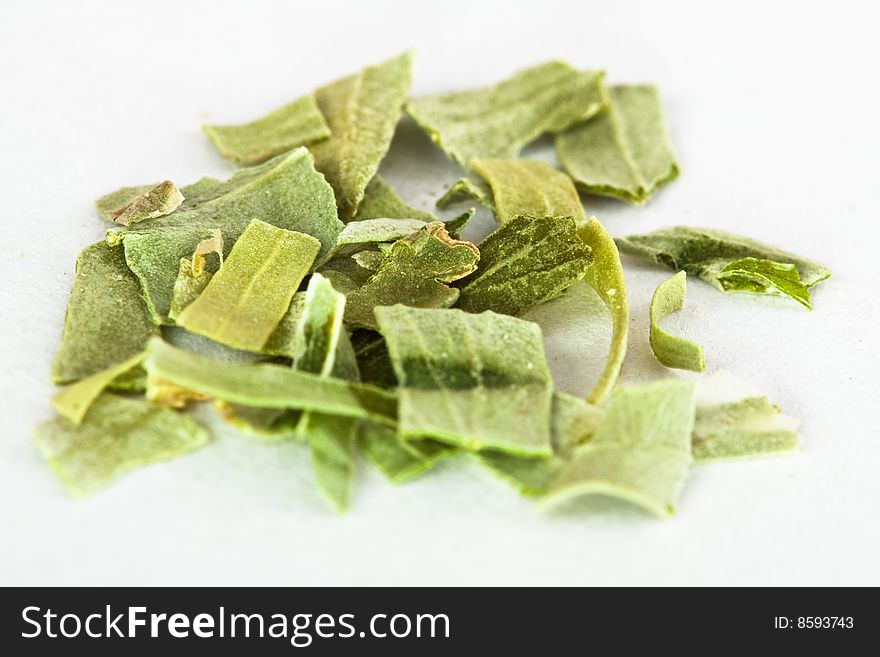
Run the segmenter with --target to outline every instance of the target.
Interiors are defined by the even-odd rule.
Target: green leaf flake
[[[347,223],[339,235],[333,255],[340,253],[348,253],[351,248],[363,248],[369,245],[395,241],[408,236],[425,226],[425,222],[418,219],[396,218],[380,218],[376,219],[360,220]]]
[[[279,108],[259,119],[245,124],[235,125],[203,125],[204,132],[225,158],[233,160],[240,164],[253,165],[300,146],[304,146],[329,137],[331,133],[313,94],[309,94]]]
[[[35,431],[34,440],[40,452],[68,490],[74,495],[87,495],[103,487],[118,475],[139,467],[185,454],[203,446],[209,442],[208,433],[190,418],[171,410],[140,400],[124,398],[106,392],[96,399],[81,425],[59,416],[39,426]]]
[[[415,99],[407,102],[406,111],[449,156],[467,167],[473,158],[512,158],[517,156],[524,146],[544,133],[556,133],[593,116],[603,108],[606,102],[603,81],[604,73],[596,71],[579,72],[562,62],[552,61],[519,72],[496,86],[438,96]]]
[[[462,232],[465,227],[474,216],[475,212],[475,208],[470,208],[470,209],[459,215],[445,222],[445,228],[449,235],[454,239],[460,240]]]
[[[437,220],[429,213],[415,208],[406,203],[396,192],[380,175],[376,174],[365,188],[363,198],[358,206],[355,221],[371,219],[417,219],[425,223]]]
[[[430,438],[473,450],[493,448],[523,455],[546,455],[551,453],[549,424],[552,398],[552,382],[546,365],[540,328],[533,323],[490,312],[475,315],[456,310],[420,309],[398,305],[376,308],[376,316],[386,341],[396,376],[400,382],[399,397],[400,434],[405,440]]]
[[[601,404],[605,401],[618,379],[627,348],[629,316],[624,276],[616,244],[598,220],[592,218],[578,230],[582,240],[591,248],[594,260],[593,264],[587,271],[584,279],[599,296],[610,312],[612,319],[612,335],[608,359],[604,370],[599,380],[587,396],[587,401],[596,404]]]
[[[676,226],[657,230],[647,234],[633,235],[615,240],[623,253],[651,261],[674,270],[682,270],[707,282],[721,291],[734,291],[789,296],[810,308],[810,301],[807,289],[830,276],[832,271],[819,264],[748,238],[713,229]]]
[[[183,310],[195,301],[207,286],[213,276],[213,272],[203,269],[196,274],[196,268],[191,260],[187,258],[181,258],[177,279],[174,284],[173,293],[168,317],[176,323]]]
[[[51,379],[54,384],[69,383],[95,374],[124,361],[143,351],[149,339],[158,332],[143,298],[139,282],[126,265],[122,249],[100,242],[90,245],[81,251],[76,261],[76,273],[67,308],[60,346],[52,364]],[[131,387],[142,387],[142,381],[134,380]]]
[[[617,497],[638,505],[661,517],[673,515],[676,501],[691,463],[691,435],[694,424],[694,384],[683,381],[666,380],[647,384],[622,387],[615,392],[602,421],[591,441],[576,450],[572,457],[562,468],[543,499],[543,505],[553,505],[570,498],[586,494],[602,494]]]
[[[51,404],[58,413],[74,424],[79,425],[95,400],[116,378],[124,374],[142,362],[145,356],[144,351],[126,360],[78,381],[65,388],[51,398]]]
[[[570,217],[582,222],[586,217],[577,191],[571,179],[565,174],[542,162],[524,159],[476,159],[471,162],[472,169],[484,178],[491,188],[494,210],[497,220],[501,225],[520,215]]]
[[[261,350],[285,314],[300,283],[308,272],[321,246],[318,240],[308,235],[282,229],[255,219],[247,227],[235,244],[222,267],[210,280],[202,293],[177,316],[177,323],[187,329],[234,348],[256,352]]]
[[[403,440],[395,427],[369,422],[362,422],[358,434],[359,442],[367,459],[391,482],[397,484],[413,479],[431,468],[440,460],[456,453],[456,448],[431,440]]]
[[[492,196],[492,189],[482,180],[476,180],[468,178],[461,178],[452,184],[449,188],[436,202],[437,209],[445,209],[451,205],[467,201],[475,201],[488,208],[494,211],[494,202]]]
[[[163,216],[171,213],[184,201],[184,197],[180,190],[170,181],[166,180],[156,185],[149,185],[137,187],[126,187],[98,199],[95,204],[100,215],[108,220],[121,225],[128,226],[146,220]]]
[[[800,441],[797,431],[798,421],[781,413],[780,409],[753,387],[727,372],[721,371],[701,381],[697,391],[696,417],[693,434],[693,456],[698,462],[772,455],[797,451]]]
[[[318,104],[331,129],[330,138],[311,146],[317,169],[323,173],[335,191],[340,216],[350,219],[354,216],[365,194],[366,187],[376,174],[379,165],[390,145],[410,83],[411,73],[411,55],[408,51],[379,65],[367,67],[355,74],[318,89],[315,93]]]
[[[219,229],[228,248],[235,242],[254,217],[278,227],[311,235],[321,242],[319,262],[330,252],[342,227],[337,218],[332,190],[321,175],[314,168],[311,156],[304,147],[261,164],[239,171],[227,181],[206,178],[183,189],[186,200],[177,211],[167,216],[152,220],[127,231],[109,232],[108,242],[124,244],[126,262],[141,282],[149,304],[157,319],[167,322],[181,258],[189,257],[199,242],[211,236],[212,229]]]
[[[683,308],[686,290],[686,273],[681,271],[660,283],[654,292],[650,306],[650,345],[657,360],[666,367],[701,372],[705,370],[705,365],[702,346],[694,343],[682,337],[673,335],[665,331],[659,326],[659,322],[667,315]]]
[[[678,177],[679,170],[669,145],[658,90],[651,85],[625,85],[610,87],[608,109],[587,122],[575,126],[556,137],[556,151],[560,162],[579,187],[589,193],[616,198],[636,204],[643,204],[660,186]]]
[[[413,234],[394,243],[382,261],[377,271],[360,287],[349,294],[345,320],[351,325],[368,328],[377,328],[374,307],[393,305],[398,303],[421,308],[449,308],[458,299],[459,291],[447,285],[471,273],[476,269],[480,254],[477,248],[469,242],[454,240],[448,235],[442,222],[432,222]]]
[[[151,376],[222,401],[260,408],[307,410],[349,417],[367,418],[393,425],[397,415],[397,400],[393,394],[376,387],[300,371],[285,366],[263,363],[239,365],[225,362],[178,349],[159,339],[150,342],[145,365]]]
[[[476,313],[488,310],[511,315],[518,315],[535,306],[559,295],[569,286],[584,277],[592,261],[590,248],[579,238],[575,220],[569,217],[544,217],[520,216],[511,220],[489,235],[479,244],[480,260],[476,273],[460,282],[461,291],[457,306],[463,310]]]

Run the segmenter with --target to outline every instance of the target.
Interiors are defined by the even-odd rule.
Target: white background
[[[786,3],[574,2],[233,2],[6,2],[0,4],[0,317],[2,372],[0,427],[0,584],[880,584],[880,468],[877,247],[880,216],[880,158],[877,20],[868,2]],[[197,454],[130,474],[86,502],[71,501],[32,447],[29,432],[50,415],[48,369],[57,344],[77,251],[103,234],[91,200],[120,186],[169,178],[180,184],[231,172],[200,132],[200,123],[247,121],[332,79],[410,47],[417,48],[413,94],[435,93],[494,82],[521,68],[556,56],[583,68],[604,67],[611,82],[655,82],[661,90],[682,175],[642,209],[585,197],[586,206],[616,236],[679,223],[726,228],[829,264],[835,276],[815,290],[813,313],[788,301],[722,294],[695,280],[690,284],[685,311],[669,319],[669,327],[705,345],[709,370],[728,369],[756,384],[788,413],[803,420],[803,450],[796,456],[697,467],[688,480],[676,518],[663,522],[613,500],[594,499],[546,516],[466,459],[450,462],[420,480],[395,488],[362,464],[349,514],[329,513],[313,491],[307,453],[298,443],[268,447],[218,429],[215,443]],[[409,201],[426,208],[460,172],[411,127],[403,125],[383,170]],[[656,364],[647,345],[647,302],[666,272],[626,261],[633,319],[625,382],[675,375]],[[561,389],[583,393],[590,377],[578,358],[606,347],[578,339],[576,319],[548,333],[548,354]],[[532,148],[528,155],[550,157],[547,147]]]

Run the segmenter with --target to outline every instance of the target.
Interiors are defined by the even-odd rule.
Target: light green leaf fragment
[[[525,145],[545,133],[556,133],[597,114],[606,103],[603,81],[604,73],[599,71],[580,72],[561,62],[551,61],[519,72],[495,86],[438,96],[414,99],[407,102],[406,111],[449,156],[467,167],[473,158],[515,158]]]
[[[659,322],[667,315],[683,308],[686,290],[686,273],[681,271],[660,283],[653,294],[650,306],[650,343],[653,352],[658,361],[666,367],[701,372],[705,370],[705,364],[702,346],[694,343],[682,337],[673,335],[660,328]]]
[[[126,262],[141,282],[152,311],[159,321],[167,322],[181,258],[189,257],[200,241],[210,237],[213,229],[220,229],[227,249],[236,241],[252,219],[257,218],[280,228],[310,234],[321,242],[319,262],[330,252],[342,227],[337,218],[332,190],[321,175],[314,168],[311,156],[304,147],[256,166],[240,170],[227,181],[206,178],[182,190],[187,200],[173,213],[127,230],[107,233],[109,243],[124,243]]]
[[[308,272],[321,246],[318,240],[306,234],[285,230],[255,219],[249,225],[236,242],[222,267],[210,280],[202,293],[177,316],[177,323],[187,329],[234,348],[251,351],[260,351],[283,318],[300,283]]]
[[[375,274],[375,270],[363,267],[351,256],[341,255],[333,258],[328,262],[319,267],[317,271],[330,280],[335,289],[341,293],[348,295],[362,286]]]
[[[496,449],[522,455],[549,455],[552,450],[550,439],[550,415],[552,399],[552,384],[546,364],[540,328],[533,323],[490,312],[471,314],[456,310],[420,309],[397,305],[376,308],[376,315],[399,383],[399,416],[400,434],[404,440],[430,438],[473,450]]]
[[[629,316],[624,276],[617,248],[614,241],[597,219],[591,217],[586,224],[579,228],[579,235],[592,251],[594,263],[587,271],[584,279],[600,297],[610,312],[612,319],[612,333],[608,359],[602,375],[587,396],[587,402],[600,405],[607,399],[619,376],[627,348]]]
[[[349,417],[368,418],[388,424],[395,423],[397,412],[396,395],[376,387],[300,371],[289,367],[265,363],[237,365],[205,357],[175,348],[159,339],[150,342],[145,366],[151,376],[223,401],[261,408],[308,410]]]
[[[819,264],[748,238],[713,229],[676,226],[657,230],[647,234],[633,235],[615,240],[623,253],[651,261],[674,270],[682,270],[707,282],[721,291],[738,291],[764,294],[787,295],[810,308],[810,301],[807,289],[830,276],[832,271]]]
[[[461,239],[461,235],[464,228],[475,215],[475,208],[470,208],[470,209],[459,215],[445,222],[445,228],[449,235],[454,239]]]
[[[359,431],[359,442],[368,460],[392,483],[401,483],[414,478],[433,467],[438,461],[456,453],[456,448],[433,440],[403,440],[395,427],[369,422],[362,422]]]
[[[592,262],[591,250],[579,237],[575,220],[569,217],[544,217],[520,216],[510,220],[488,236],[479,245],[480,259],[477,272],[459,283],[461,291],[457,307],[469,312],[480,312],[487,310],[513,315],[518,315],[535,306],[557,296],[574,283],[584,277]]]
[[[571,217],[580,222],[587,219],[575,185],[568,176],[543,162],[524,159],[476,159],[471,162],[472,169],[484,178],[491,188],[494,212],[499,223],[503,225],[515,217],[524,215],[539,216]]]
[[[240,164],[249,165],[260,163],[267,159],[300,146],[304,146],[327,138],[331,133],[313,94],[309,94],[279,108],[259,119],[248,123],[236,125],[203,125],[204,132],[225,158],[230,159]]]
[[[98,242],[83,249],[77,257],[76,273],[68,302],[61,342],[52,364],[51,379],[54,384],[62,384],[76,381],[105,370],[142,352],[151,336],[156,335],[158,330],[151,317],[137,279],[127,267],[121,248]],[[139,375],[129,378],[127,388],[143,388],[143,371],[137,368]]]
[[[368,270],[372,273],[378,270],[385,258],[385,252],[378,250],[364,250],[356,253],[351,256],[354,261],[361,267]]]
[[[296,348],[296,332],[300,317],[304,309],[305,299],[305,292],[296,292],[293,297],[289,306],[279,323],[263,347],[262,353],[273,356],[283,356],[291,359],[295,358]]]
[[[543,505],[552,505],[583,494],[602,494],[617,497],[638,505],[661,517],[673,515],[676,501],[691,463],[691,435],[694,424],[694,384],[685,381],[665,380],[647,384],[622,387],[615,392],[604,417],[592,439],[577,450],[561,469],[543,499]]]
[[[461,178],[452,184],[449,188],[436,202],[437,209],[444,209],[454,204],[469,201],[476,201],[482,205],[494,211],[494,204],[491,188],[482,180],[467,178]]]
[[[349,294],[345,320],[352,326],[377,328],[374,307],[393,305],[398,303],[421,308],[449,308],[458,299],[459,291],[447,285],[466,276],[476,269],[480,254],[477,248],[469,242],[452,239],[446,231],[443,222],[432,222],[411,235],[394,243],[374,274],[360,287]]]
[[[139,467],[185,454],[203,446],[209,442],[209,433],[187,416],[139,399],[124,398],[105,392],[95,400],[82,423],[76,424],[63,417],[58,417],[39,426],[35,431],[34,440],[40,452],[68,490],[75,495],[87,495],[103,487],[118,475]]]
[[[306,437],[310,447],[312,466],[318,491],[336,511],[343,512],[347,508],[354,475],[354,460],[358,420],[353,418],[319,413],[304,413],[297,427],[298,434]]]
[[[100,215],[108,220],[124,226],[128,226],[142,221],[163,216],[171,213],[184,201],[184,197],[180,190],[170,181],[166,180],[156,185],[149,185],[137,187],[126,187],[98,199],[95,204]]]
[[[658,90],[652,85],[623,85],[608,88],[609,102],[607,111],[558,135],[556,139],[556,150],[559,161],[578,186],[588,193],[617,198],[636,204],[642,204],[661,186],[677,177],[679,170],[669,145]]]
[[[800,441],[797,429],[799,422],[795,419],[785,415],[765,396],[748,384],[726,372],[722,371],[702,380],[697,391],[696,417],[693,434],[693,455],[697,462],[773,455],[797,451]]]
[[[390,145],[410,83],[411,73],[411,53],[406,52],[376,66],[368,66],[357,73],[318,89],[315,93],[318,104],[331,130],[330,138],[311,146],[317,169],[323,173],[335,191],[340,216],[349,219],[354,217],[361,202],[364,198],[366,188],[377,172],[379,165]]]
[[[177,279],[174,284],[173,293],[168,317],[173,321],[177,322],[182,311],[195,301],[207,286],[213,276],[212,272],[202,268],[197,274],[193,261],[188,258],[181,258]]]
[[[357,220],[346,224],[339,236],[334,251],[334,255],[341,253],[349,253],[352,248],[364,248],[370,245],[386,242],[392,242],[410,235],[426,225],[424,221],[418,219],[396,218],[380,218],[374,219]]]
[[[124,374],[142,362],[146,353],[142,352],[124,361],[83,379],[65,388],[51,398],[51,403],[55,411],[76,425],[80,424],[94,401],[117,377]]]
[[[354,221],[360,221],[370,219],[416,219],[426,223],[437,220],[434,216],[425,211],[416,209],[405,202],[396,192],[391,185],[377,173],[364,189],[364,196],[357,209]]]

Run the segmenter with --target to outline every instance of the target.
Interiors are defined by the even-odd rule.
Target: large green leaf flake
[[[332,189],[314,168],[311,156],[304,147],[260,165],[240,170],[227,181],[206,178],[182,190],[187,199],[174,213],[142,224],[126,231],[113,231],[108,234],[109,243],[123,242],[126,262],[141,282],[149,304],[157,319],[167,322],[181,258],[190,256],[198,243],[211,235],[212,229],[220,229],[227,250],[231,247],[253,218],[257,218],[283,229],[305,233],[317,238],[322,244],[317,260],[321,262],[334,246],[342,225],[337,218]]]
[[[511,220],[485,238],[479,245],[480,259],[477,271],[459,283],[461,292],[456,306],[471,313],[487,310],[513,315],[519,315],[532,307],[555,297],[584,276],[592,262],[591,250],[579,237],[576,223],[571,217],[542,217],[520,216]]]
[[[103,391],[116,379],[141,363],[146,354],[142,352],[126,360],[111,366],[106,369],[91,375],[63,389],[51,399],[51,404],[59,414],[74,424],[81,424],[90,407]]]
[[[471,162],[472,169],[484,178],[491,188],[495,215],[499,223],[503,224],[520,215],[570,217],[582,222],[586,217],[577,190],[568,176],[543,162],[524,159],[476,159]]]
[[[552,398],[552,384],[545,360],[540,328],[533,323],[490,312],[471,314],[458,310],[413,308],[398,305],[375,310],[399,383],[399,412],[400,434],[405,440],[431,438],[471,450],[496,449],[523,455],[548,455],[552,452],[549,427]]]
[[[188,416],[142,400],[125,398],[105,392],[96,399],[82,422],[77,424],[64,417],[58,417],[39,426],[35,431],[34,440],[40,452],[70,492],[76,495],[87,495],[103,487],[119,474],[158,461],[170,459],[204,446],[209,440],[208,433]]]
[[[581,238],[591,249],[594,260],[593,264],[587,271],[584,279],[600,297],[610,312],[612,320],[612,333],[608,359],[602,375],[587,396],[587,401],[596,404],[602,404],[607,398],[618,379],[627,349],[629,314],[624,276],[616,244],[598,220],[592,218],[578,230]]]
[[[306,234],[285,230],[254,219],[238,239],[225,262],[197,298],[178,314],[177,323],[187,329],[234,348],[257,352],[263,348],[285,314],[300,283],[308,272],[321,246],[318,240]]]
[[[170,214],[184,201],[184,197],[180,190],[170,181],[166,180],[156,185],[149,185],[137,187],[126,187],[104,196],[95,202],[96,208],[101,216],[110,221],[124,226],[128,226],[145,220],[152,219]]]
[[[624,85],[611,87],[608,91],[610,101],[607,111],[558,135],[556,139],[556,151],[560,162],[579,187],[588,193],[617,198],[636,204],[644,203],[656,189],[677,177],[679,170],[669,145],[658,90],[651,85]]]
[[[345,320],[351,325],[366,328],[377,328],[374,307],[393,305],[398,303],[421,308],[447,308],[453,305],[459,296],[459,290],[447,285],[475,271],[480,255],[478,249],[469,242],[454,240],[448,235],[442,222],[432,222],[413,234],[394,243],[388,251],[374,274],[361,286],[349,294]]]
[[[436,217],[425,211],[416,209],[404,201],[397,193],[391,185],[377,173],[364,189],[364,196],[357,209],[355,220],[359,221],[369,219],[415,219],[424,222],[436,221]]]
[[[407,102],[406,111],[449,156],[468,167],[473,158],[515,158],[525,145],[545,133],[556,133],[593,116],[605,106],[604,73],[596,71],[579,72],[562,62],[551,61],[519,72],[496,86],[439,96],[414,99]]]
[[[315,92],[318,104],[331,130],[331,137],[311,146],[317,169],[322,172],[335,190],[340,216],[349,219],[355,216],[368,184],[376,174],[380,163],[389,148],[410,83],[411,73],[411,55],[408,51],[376,66],[369,66],[357,73],[320,88]]]
[[[832,272],[822,265],[745,237],[714,229],[675,226],[657,230],[647,234],[633,235],[615,240],[621,252],[651,261],[674,270],[682,270],[705,281],[720,290],[789,296],[810,308],[810,301],[807,289],[830,276]]]
[[[158,332],[143,297],[138,280],[127,267],[122,249],[100,242],[87,247],[77,256],[76,273],[67,308],[60,346],[53,361],[51,375],[52,382],[58,384],[76,381],[97,373],[126,360],[143,351],[149,339]],[[142,387],[143,381],[131,379],[131,387]]]
[[[682,337],[673,335],[660,328],[659,322],[667,315],[683,308],[686,290],[686,273],[681,271],[660,283],[653,294],[650,306],[650,345],[657,360],[666,367],[701,372],[705,370],[705,364],[702,346],[694,343]]]
[[[331,132],[313,94],[308,94],[271,112],[263,117],[248,123],[236,125],[203,125],[204,132],[225,158],[247,165],[255,164],[300,146],[305,146],[329,137]]]
[[[577,450],[560,470],[543,499],[545,506],[585,494],[602,494],[617,497],[638,505],[661,517],[673,515],[676,501],[691,463],[691,436],[694,424],[694,384],[685,381],[665,380],[647,384],[621,387],[614,394],[603,419],[591,440]]]

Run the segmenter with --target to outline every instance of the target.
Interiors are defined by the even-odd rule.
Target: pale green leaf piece
[[[512,219],[488,236],[478,246],[480,258],[477,272],[458,283],[461,291],[456,307],[476,313],[488,310],[511,315],[518,315],[535,306],[557,296],[574,283],[584,277],[592,262],[591,249],[579,237],[575,220],[570,217],[533,217],[524,215]]]
[[[423,308],[447,308],[453,305],[459,296],[459,290],[448,285],[476,270],[480,255],[478,249],[470,242],[455,240],[448,235],[442,222],[431,222],[415,233],[394,243],[373,275],[362,285],[348,295],[346,322],[353,326],[369,328],[377,328],[374,307],[401,304]]]
[[[410,83],[411,75],[411,53],[406,52],[375,66],[368,66],[357,73],[320,88],[315,93],[318,104],[331,130],[331,137],[311,146],[317,169],[323,173],[335,191],[340,216],[346,219],[354,217],[365,194],[366,188],[377,172],[379,165],[390,145]]]
[[[202,293],[177,316],[177,323],[188,330],[234,348],[256,352],[262,349],[284,316],[299,285],[308,272],[321,246],[318,240],[306,234],[285,230],[259,220],[254,219],[238,239],[222,267],[210,280]]]
[[[83,249],[77,257],[75,276],[67,307],[60,345],[52,364],[51,379],[54,384],[63,384],[79,380],[102,371],[126,360],[143,351],[149,339],[158,332],[145,302],[137,279],[128,268],[121,248],[98,242]],[[143,389],[143,371],[136,367],[131,370],[127,387]]]
[[[365,250],[357,252],[350,257],[361,267],[368,270],[372,273],[378,270],[385,258],[385,253],[377,248],[376,250]]]
[[[461,239],[461,234],[465,227],[474,216],[476,212],[475,208],[471,208],[461,214],[445,222],[445,228],[449,235],[454,239]]]
[[[658,90],[652,85],[622,85],[608,88],[609,104],[607,109],[590,120],[575,126],[556,137],[556,150],[559,161],[578,186],[588,193],[616,198],[641,205],[661,186],[677,177],[679,169],[669,144]]]
[[[321,242],[321,250],[317,259],[320,263],[334,246],[342,225],[337,218],[332,189],[314,168],[311,155],[304,147],[256,166],[240,170],[227,181],[205,178],[183,189],[186,200],[174,213],[136,226],[129,230],[108,232],[108,243],[123,242],[126,262],[141,282],[152,311],[159,321],[167,322],[181,258],[190,257],[199,242],[211,236],[213,228],[221,231],[227,252],[250,222],[256,218],[283,229],[309,234]]]
[[[305,300],[305,291],[295,293],[287,310],[277,326],[263,347],[261,353],[273,356],[280,356],[294,359],[296,352],[296,332],[300,317],[304,310]]]
[[[701,380],[697,390],[696,416],[693,434],[693,454],[696,462],[754,457],[786,453],[797,451],[801,440],[797,430],[799,422],[792,417],[782,414],[779,408],[757,389],[728,372],[722,371]]]
[[[444,95],[408,100],[405,110],[445,153],[466,167],[475,158],[515,158],[525,145],[545,133],[556,133],[595,115],[606,105],[602,71],[579,72],[563,62],[550,61],[519,72],[494,86]]]
[[[81,424],[89,409],[93,403],[106,388],[116,379],[141,363],[146,355],[144,351],[130,358],[107,368],[68,386],[52,397],[51,403],[56,412],[74,424]]]
[[[540,217],[546,216],[571,217],[580,222],[587,218],[573,181],[565,174],[543,162],[525,159],[476,159],[471,162],[472,169],[484,178],[491,188],[494,212],[497,220],[502,225],[515,217],[525,215]]]
[[[355,220],[359,221],[369,219],[416,219],[426,223],[437,220],[434,216],[425,211],[416,209],[405,202],[388,182],[383,179],[381,175],[376,174],[364,190],[364,196],[357,209]]]
[[[394,394],[377,387],[296,370],[286,366],[266,363],[248,364],[234,364],[206,357],[176,348],[158,338],[150,342],[145,364],[150,376],[222,401],[260,408],[307,410],[349,417],[366,418],[393,425],[397,416],[397,400]]]
[[[600,405],[605,401],[616,383],[626,354],[628,336],[629,314],[624,276],[617,248],[614,241],[596,218],[590,218],[587,223],[578,228],[580,237],[591,249],[594,263],[587,271],[584,279],[598,295],[609,310],[612,320],[612,333],[609,354],[603,373],[587,396],[587,402]]]
[[[494,211],[494,203],[492,195],[492,191],[488,184],[481,179],[480,180],[465,177],[455,181],[443,195],[439,197],[435,204],[438,209],[444,209],[452,205],[463,202],[475,201],[488,208]]]
[[[71,494],[80,496],[93,493],[124,472],[159,461],[168,460],[200,448],[209,442],[208,432],[187,416],[140,399],[125,398],[105,392],[96,399],[82,422],[77,424],[64,417],[58,417],[39,426],[34,433],[34,440],[41,454]]]
[[[159,217],[169,214],[179,207],[184,200],[182,192],[170,181],[166,180],[156,185],[150,185],[135,187],[126,187],[104,196],[95,202],[96,208],[101,216],[110,221],[124,226],[128,226],[142,221]]]
[[[430,469],[440,460],[458,452],[454,447],[432,440],[405,440],[401,438],[396,427],[365,421],[359,427],[359,442],[367,459],[392,483],[402,483],[416,477]]]
[[[607,410],[592,439],[577,449],[561,469],[542,500],[543,505],[553,505],[565,500],[585,494],[600,494],[614,496],[638,505],[661,517],[668,517],[674,513],[676,501],[692,461],[691,444],[695,407],[694,384],[686,381],[665,380],[647,384],[626,386],[615,391]]]
[[[673,335],[663,330],[659,324],[665,316],[683,307],[686,291],[686,273],[681,271],[660,283],[653,294],[650,306],[650,345],[657,360],[666,367],[701,372],[705,370],[705,364],[702,346],[694,343],[682,337]]]
[[[617,245],[623,253],[651,261],[674,270],[682,270],[707,282],[721,291],[733,291],[788,296],[808,307],[810,303],[808,289],[831,275],[831,270],[819,264],[748,238],[715,229],[676,226],[656,230],[650,233],[616,239]]]
[[[207,286],[213,276],[211,271],[204,269],[198,271],[190,258],[181,258],[177,278],[175,282],[169,312],[169,318],[173,321],[177,322],[182,311],[196,300]]]
[[[353,249],[358,249],[385,242],[392,242],[410,235],[425,226],[425,222],[418,219],[396,218],[380,218],[353,221],[345,225],[338,238],[336,246],[333,251],[334,255],[348,253]]]
[[[491,312],[472,314],[452,309],[423,309],[398,305],[376,308],[376,314],[399,383],[399,426],[403,440],[431,438],[470,450],[495,449],[522,455],[549,455],[552,451],[550,436],[550,415],[552,399],[552,383],[545,359],[540,328],[536,324]]]
[[[204,125],[203,130],[210,140],[224,157],[244,165],[258,164],[270,158],[300,146],[305,146],[329,137],[331,132],[313,94],[308,94],[271,112],[263,117],[248,123],[235,125]]]
[[[344,294],[348,295],[361,287],[375,274],[375,270],[363,267],[358,264],[357,260],[350,256],[342,255],[333,258],[319,267],[317,271],[330,280],[335,289]]]

